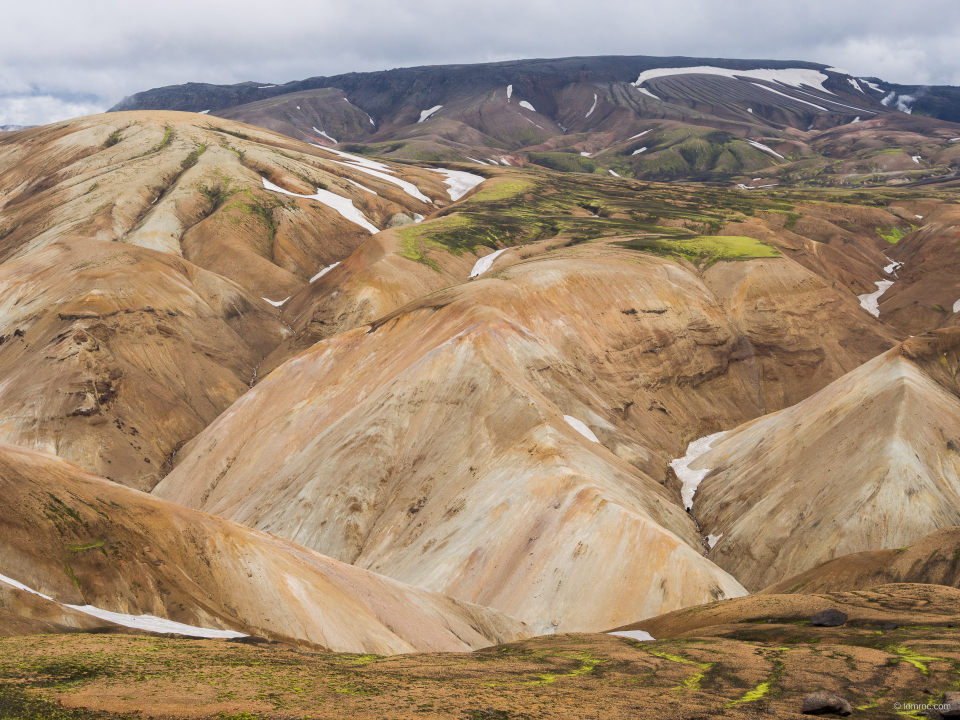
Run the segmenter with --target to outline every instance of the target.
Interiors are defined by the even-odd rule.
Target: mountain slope
[[[53,456],[0,444],[0,485],[5,499],[0,526],[0,573],[66,604],[87,605],[133,615],[146,613],[198,626],[226,628],[291,641],[301,641],[335,651],[389,654],[414,650],[466,650],[515,638],[524,632],[520,624],[496,612],[405,585],[332,560],[282,540],[109,483]]]
[[[693,467],[712,468],[696,494],[693,508],[705,533],[722,537],[708,556],[754,591],[833,558],[855,552],[903,547],[938,529],[960,524],[960,458],[955,450],[960,439],[960,402],[956,378],[960,335],[954,328],[915,338],[856,369],[805,401],[741,427],[721,440]]]

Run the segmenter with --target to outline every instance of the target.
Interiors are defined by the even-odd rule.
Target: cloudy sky
[[[320,75],[418,65],[601,54],[793,59],[823,62],[851,72],[906,84],[960,84],[960,2],[954,0],[623,0],[486,0],[477,4],[446,0],[257,0],[166,0],[162,4],[110,0],[47,0],[42,4],[5,2],[0,14],[5,32],[0,47],[0,124],[40,124],[105,110],[128,94],[155,87],[186,82],[232,83],[247,80],[276,83]]]

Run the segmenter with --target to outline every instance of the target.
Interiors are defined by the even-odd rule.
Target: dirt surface
[[[758,618],[704,628],[690,637],[642,643],[618,636],[566,634],[542,637],[465,654],[414,654],[391,657],[304,653],[286,647],[149,637],[75,635],[0,639],[0,710],[0,717],[47,718],[59,703],[58,718],[125,717],[253,719],[258,718],[358,718],[492,720],[547,718],[799,718],[803,697],[823,689],[846,698],[856,709],[856,717],[897,718],[893,703],[930,703],[957,684],[960,667],[960,628],[893,623],[814,627],[807,621]],[[889,613],[894,620],[910,619],[918,601],[891,590],[888,605],[899,596],[901,609]]]

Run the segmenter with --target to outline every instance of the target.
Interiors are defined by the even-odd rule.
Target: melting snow
[[[267,89],[276,87],[276,85],[270,85],[266,86],[259,86],[258,89]]]
[[[769,87],[755,83],[751,83],[753,86],[784,97],[799,103],[806,104],[825,112],[829,112],[826,108],[792,96]]]
[[[648,149],[645,145],[645,147],[640,148],[632,152],[631,155],[636,155],[644,152]]]
[[[330,140],[337,145],[338,141],[323,131],[316,128],[317,127],[312,127],[313,130],[324,137],[325,137]]]
[[[884,256],[887,260],[891,262],[891,264],[884,267],[884,271],[888,274],[896,275],[897,270],[904,264],[900,262],[893,261],[885,255]]]
[[[510,166],[511,164],[506,158],[502,158],[501,156],[500,162],[504,165],[506,165]]]
[[[350,164],[333,161],[345,167],[349,167],[398,186],[411,196],[428,204],[433,202],[425,195],[412,183],[393,177],[387,173],[393,172],[389,167],[382,163],[355,156],[330,148],[323,147],[323,149],[341,156],[349,160]]]
[[[920,164],[921,156],[919,155],[914,155],[916,156],[912,156],[912,160],[916,163]]]
[[[608,169],[608,171],[612,176],[617,177],[622,177],[614,171]]]
[[[197,114],[207,114],[211,111],[208,109],[207,110],[201,111]]]
[[[599,443],[599,440],[589,427],[585,423],[574,417],[567,415],[562,416],[566,422],[578,432],[592,442]]]
[[[862,82],[870,88],[878,92],[882,92],[882,90],[877,84],[873,83],[861,78],[861,82]]]
[[[636,139],[643,136],[651,131],[651,128],[640,133],[635,135],[628,139],[631,140]]]
[[[417,224],[421,223],[425,218],[423,215],[414,213],[414,222]]]
[[[721,432],[701,438],[690,443],[684,457],[673,460],[670,465],[682,483],[682,499],[685,509],[690,510],[693,504],[693,498],[699,485],[711,469],[693,470],[689,467],[692,463],[709,450],[714,442],[727,433]]]
[[[527,101],[524,100],[519,102],[520,106],[533,112],[537,112],[536,111],[533,105]]]
[[[422,123],[438,110],[442,108],[442,105],[437,105],[427,110],[423,110],[421,113],[420,118],[417,122]]]
[[[852,75],[845,70],[839,68],[833,67],[827,67],[824,71],[845,75]]]
[[[329,266],[322,269],[314,276],[310,280],[311,283],[318,279],[336,267],[341,263],[338,261]]]
[[[373,234],[380,232],[353,204],[352,200],[322,189],[318,188],[316,195],[302,195],[290,192],[270,182],[265,178],[261,178],[265,189],[296,197],[315,200],[335,210],[347,220],[363,227]]]
[[[924,216],[920,215],[915,215],[915,217],[919,219],[923,219]]]
[[[299,110],[302,108],[300,106],[296,106],[296,109]]]
[[[581,150],[580,155],[586,157],[590,157],[590,153],[583,151],[582,152]]]
[[[640,630],[635,630],[631,631],[620,631],[607,633],[607,634],[629,638],[641,642],[652,641],[656,640],[648,632]]]
[[[960,299],[959,299],[954,303],[953,308],[953,312],[955,313],[960,312]]]
[[[956,142],[960,141],[960,137],[956,138],[954,138],[949,141],[950,142]]]
[[[751,114],[755,113],[754,112],[752,108],[747,108],[747,112]]]
[[[375,195],[380,196],[374,191],[366,187],[355,181],[348,178],[343,178],[348,182],[352,184],[362,190]]]
[[[595,92],[594,97],[593,105],[587,113],[585,117],[589,117],[594,111],[597,105],[598,101],[598,96]]]
[[[854,120],[852,120],[850,124],[852,124],[857,123],[861,121],[861,117],[860,116],[856,116]]]
[[[467,159],[479,164],[487,166],[489,164],[485,162],[468,156]]]
[[[290,295],[286,299],[279,301],[273,301],[265,297],[261,298],[270,304],[275,307],[279,307],[283,305],[286,301],[290,299]]]
[[[511,84],[507,86],[507,96],[508,102],[512,96],[513,89],[513,85]]]
[[[475,187],[484,182],[486,178],[466,172],[446,169],[437,169],[436,172],[444,175],[448,178],[444,183],[449,186],[447,191],[453,201],[458,200]]]
[[[675,75],[688,74],[704,74],[724,76],[733,79],[744,77],[760,80],[776,82],[796,88],[806,85],[824,92],[829,93],[821,84],[829,78],[819,71],[799,68],[777,69],[734,70],[709,66],[699,66],[683,68],[663,68],[644,71],[638,78],[634,85],[638,87],[648,80]]]
[[[746,142],[753,146],[778,158],[784,159],[784,157],[772,149],[765,145],[755,141],[747,139]]]
[[[175,633],[194,637],[213,638],[228,638],[247,637],[242,633],[225,630],[217,630],[193,626],[149,615],[130,615],[103,610],[89,605],[84,606],[68,605],[64,606],[95,617],[127,627],[160,633]],[[0,575],[0,580],[16,588],[52,601],[51,597],[38,592],[6,576]]]
[[[506,251],[506,249],[501,249],[479,259],[474,266],[469,277],[477,277],[490,269],[493,263],[494,259],[502,253]]]
[[[660,100],[660,98],[645,88],[642,88],[638,87],[637,90],[643,94],[644,94],[654,99]]]
[[[879,318],[879,299],[895,282],[884,280],[875,283],[878,288],[877,292],[858,296],[861,306],[874,316]]]
[[[711,534],[707,536],[707,541],[709,549],[713,549],[723,536],[723,532],[722,534],[716,535]]]
[[[848,81],[854,88],[860,92],[864,92],[856,80],[852,78],[849,78]]]

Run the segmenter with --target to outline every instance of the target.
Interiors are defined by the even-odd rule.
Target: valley
[[[895,86],[812,63],[588,58],[355,74],[272,87],[186,85],[139,93],[112,112],[0,134],[0,717],[329,717],[531,718],[581,716],[798,717],[805,696],[823,688],[847,698],[863,717],[898,717],[891,703],[937,697],[956,689],[960,504],[960,142],[960,125],[884,102]],[[816,612],[840,608],[847,620],[830,627],[810,623]]]

